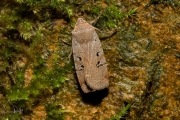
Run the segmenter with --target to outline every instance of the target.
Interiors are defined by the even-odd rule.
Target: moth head
[[[72,33],[75,32],[81,31],[87,29],[93,29],[95,28],[83,19],[82,18],[78,18],[77,23],[76,21],[76,25],[73,31],[72,32]]]
[[[88,23],[83,19],[81,18],[78,18],[76,25],[76,26],[84,24]]]

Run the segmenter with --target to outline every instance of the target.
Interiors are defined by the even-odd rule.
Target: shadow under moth
[[[104,89],[108,87],[109,86],[109,82],[108,75],[107,65],[101,45],[99,38],[96,32],[96,28],[91,25],[81,18],[78,18],[76,25],[73,31],[72,32],[72,45],[73,55],[75,66],[77,77],[82,90],[85,93],[93,92],[95,91]]]

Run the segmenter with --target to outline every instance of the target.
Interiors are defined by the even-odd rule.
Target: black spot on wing
[[[77,59],[79,61],[83,60],[82,59],[82,58],[78,56]]]
[[[98,69],[100,66],[104,66],[103,65],[99,60],[96,65]]]
[[[98,52],[97,51],[96,56],[99,56],[100,54],[100,52]]]
[[[75,70],[77,71],[81,71],[84,70],[84,65],[82,65],[78,67],[79,68]]]
[[[80,70],[84,70],[84,65],[81,65]]]

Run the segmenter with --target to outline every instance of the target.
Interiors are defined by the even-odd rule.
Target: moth
[[[96,32],[96,28],[91,25],[81,18],[78,18],[77,22],[73,31],[72,32],[72,45],[73,55],[75,66],[76,73],[77,75],[78,81],[83,92],[86,93],[92,92],[103,89],[108,88],[109,84],[108,73],[107,65],[101,45],[99,38]]]

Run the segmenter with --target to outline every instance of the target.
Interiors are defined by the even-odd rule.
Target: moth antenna
[[[102,14],[103,10],[101,10],[98,16],[98,17],[88,23],[92,24],[96,23],[98,21]]]

